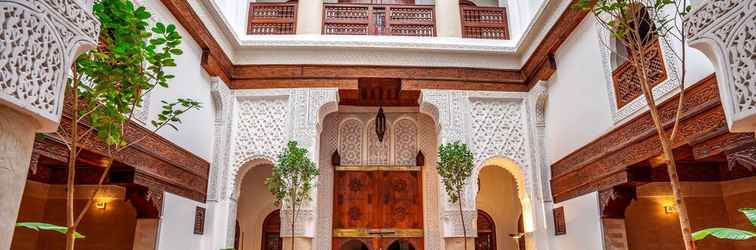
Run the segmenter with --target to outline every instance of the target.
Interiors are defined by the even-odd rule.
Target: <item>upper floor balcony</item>
[[[481,39],[493,39],[506,40],[510,39],[509,24],[506,7],[498,7],[498,1],[477,0],[478,4],[472,1],[424,0],[337,0],[314,4],[305,1],[271,2],[252,2],[249,7],[247,35],[294,35],[311,33],[312,28],[298,27],[303,25],[313,27],[314,16],[320,16],[319,30],[321,35],[356,35],[424,37],[444,36]],[[448,6],[453,3],[458,6]]]

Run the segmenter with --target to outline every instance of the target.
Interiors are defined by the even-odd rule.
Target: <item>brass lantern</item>
[[[383,142],[386,130],[386,118],[383,110],[381,105],[378,111],[375,121],[375,131],[378,138],[379,142]]]

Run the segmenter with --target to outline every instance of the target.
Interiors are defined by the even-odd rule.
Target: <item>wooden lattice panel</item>
[[[400,36],[435,36],[435,29],[434,6],[398,5],[380,5],[358,4],[324,4],[323,29],[323,34],[336,35],[377,35]]]
[[[508,26],[506,11],[506,8],[492,7],[460,6],[461,17],[462,21],[462,35],[466,38],[493,39],[500,39],[505,40],[509,39]]]
[[[253,35],[269,35],[292,34],[296,34],[296,29],[297,3],[250,3],[248,34]]]
[[[614,90],[618,108],[620,108],[642,95],[642,91],[637,69],[628,60],[613,71],[613,78]],[[659,42],[654,42],[647,45],[646,55],[648,67],[647,72],[652,88],[656,86],[667,79],[667,73],[665,68],[663,56]]]

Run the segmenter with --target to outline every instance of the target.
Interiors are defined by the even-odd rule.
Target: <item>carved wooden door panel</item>
[[[386,171],[382,170],[366,171],[342,171],[336,170],[334,182],[334,229],[333,250],[342,249],[346,244],[355,240],[365,243],[370,250],[387,249],[388,245],[398,240],[405,240],[417,249],[422,249],[423,243],[422,184],[420,171]]]
[[[334,228],[378,228],[380,222],[372,208],[377,205],[376,199],[377,177],[375,172],[367,171],[337,171],[334,183],[335,190],[334,195]]]
[[[422,207],[421,180],[417,171],[382,171],[381,189],[382,201],[381,208],[382,228],[411,229],[422,228]]]

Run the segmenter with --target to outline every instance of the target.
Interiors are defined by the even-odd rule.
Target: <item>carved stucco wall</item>
[[[435,167],[437,145],[435,123],[432,118],[416,111],[396,110],[386,108],[387,125],[388,129],[383,143],[378,142],[374,130],[374,124],[375,110],[360,112],[342,112],[332,114],[325,118],[320,144],[320,176],[318,190],[318,213],[315,249],[331,249],[333,206],[333,178],[334,174],[330,159],[335,150],[339,150],[342,165],[415,165],[418,150],[424,153],[425,159],[425,164],[422,169],[423,173],[423,194],[423,209],[425,237],[424,242],[426,249],[443,249],[443,243],[440,232],[439,200],[437,195],[429,195],[438,193],[438,177]]]
[[[519,198],[525,201],[523,205],[524,210],[532,210],[533,181],[534,171],[531,163],[535,155],[532,140],[532,132],[529,126],[530,121],[528,109],[530,100],[527,93],[514,93],[471,91],[439,90],[422,90],[421,111],[432,116],[437,123],[440,130],[439,135],[440,143],[448,143],[456,141],[466,142],[470,146],[475,158],[475,168],[463,196],[463,208],[465,215],[465,224],[469,230],[467,235],[473,235],[477,233],[473,226],[473,222],[477,213],[475,207],[475,199],[478,188],[475,184],[479,173],[487,160],[497,158],[509,159],[517,165],[514,175],[517,181],[518,190],[522,190],[524,195]],[[439,196],[442,204],[442,232],[444,237],[458,237],[462,235],[462,229],[456,205],[449,202],[446,194],[442,191]],[[530,217],[524,219],[532,221],[532,211]]]
[[[689,24],[687,33],[691,46],[700,50],[710,59],[715,66],[717,80],[719,85],[720,94],[730,129],[734,132],[753,132],[756,125],[756,61],[754,57],[756,53],[756,1],[748,0],[705,0],[686,18]]]
[[[93,15],[88,5],[81,5],[80,1],[68,0],[1,0],[0,5],[0,104],[6,105],[35,117],[41,123],[43,131],[55,131],[62,112],[65,82],[70,66],[77,55],[95,46],[99,32],[99,22]]]
[[[208,200],[222,202],[217,206],[227,217],[217,219],[222,221],[215,224],[225,227],[225,242],[220,244],[228,246],[233,243],[234,227],[236,216],[236,201],[239,190],[239,183],[245,172],[261,163],[272,164],[289,140],[296,140],[300,146],[308,149],[311,157],[316,163],[320,160],[311,156],[318,155],[317,137],[320,133],[320,120],[330,111],[329,107],[335,107],[337,96],[336,89],[321,88],[313,89],[229,90],[223,82],[216,78],[213,82],[213,96],[216,113],[214,156],[208,192]],[[297,227],[294,234],[298,236],[312,237],[314,233],[314,210],[317,204],[315,201],[304,206],[297,216]],[[282,232],[289,232],[288,224],[291,213],[282,210]],[[226,208],[220,204],[226,202],[230,203]]]

